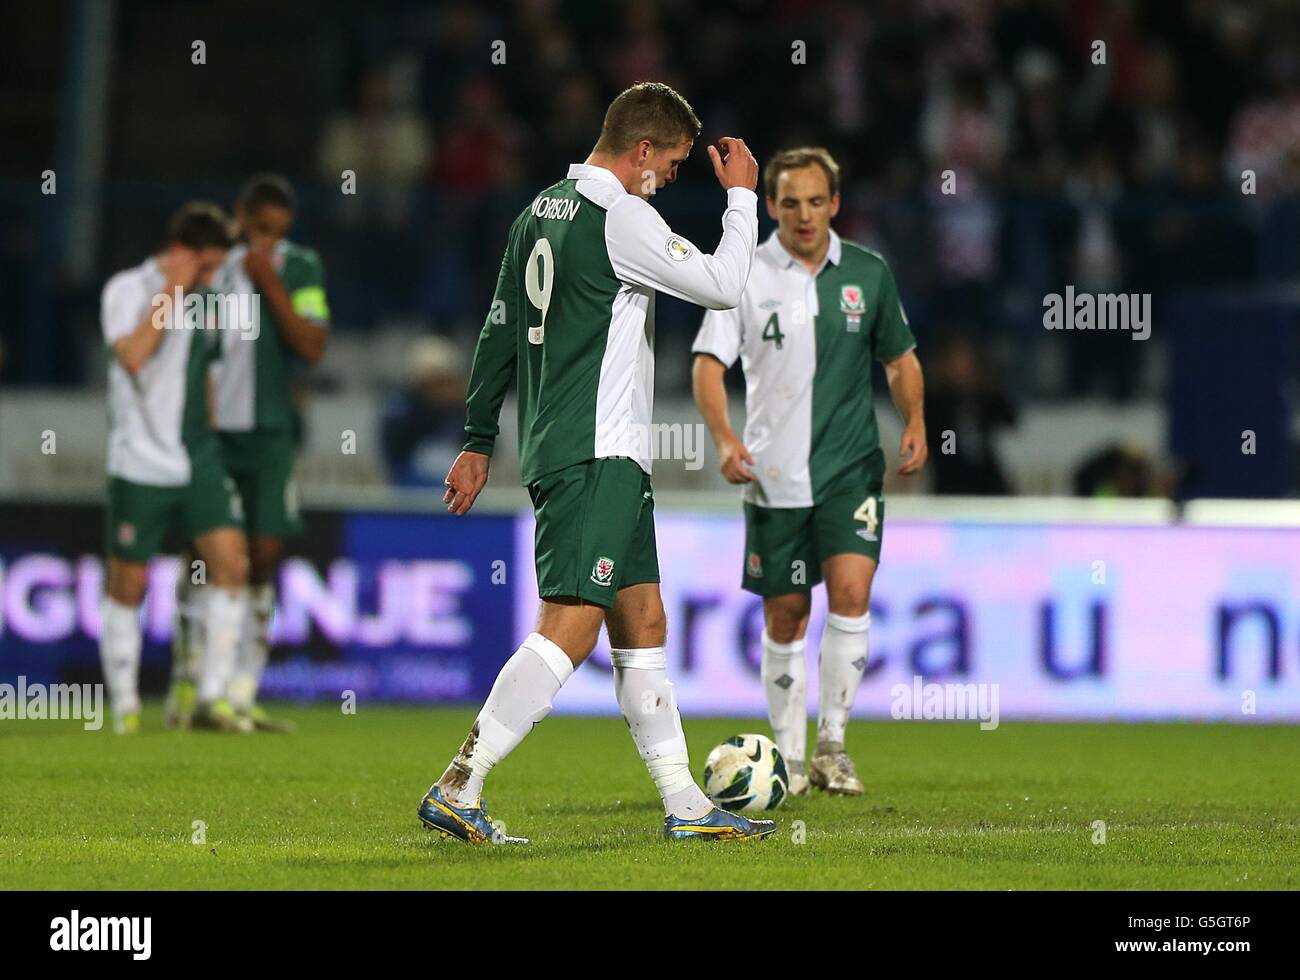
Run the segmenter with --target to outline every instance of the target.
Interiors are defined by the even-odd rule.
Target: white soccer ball
[[[721,808],[733,812],[770,810],[779,807],[785,799],[788,789],[788,774],[785,760],[774,742],[761,734],[741,734],[729,738],[714,748],[707,758],[703,775],[705,792]]]

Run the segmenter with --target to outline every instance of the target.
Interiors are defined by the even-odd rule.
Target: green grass
[[[472,711],[363,707],[352,717],[333,709],[283,709],[300,727],[292,737],[163,733],[157,708],[145,712],[146,731],[134,739],[83,731],[77,722],[0,722],[0,889],[287,888],[764,888],[1201,889],[1298,888],[1300,880],[1300,735],[1284,726],[1013,724],[983,734],[974,723],[854,722],[849,742],[869,791],[865,798],[797,798],[775,813],[780,830],[766,841],[729,844],[663,841],[661,807],[621,719],[553,717],[495,771],[486,793],[494,816],[534,842],[525,848],[471,848],[424,831],[414,813],[421,794],[443,768],[472,720]],[[764,729],[757,720],[693,719],[686,724],[697,771],[710,747],[736,731]],[[206,823],[206,844],[192,844],[193,821]],[[1094,845],[1093,821],[1106,823],[1106,842]],[[802,820],[807,840],[794,842]]]

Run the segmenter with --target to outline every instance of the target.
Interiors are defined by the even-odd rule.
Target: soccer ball
[[[707,759],[703,775],[706,794],[720,807],[731,812],[771,810],[779,807],[787,795],[788,775],[785,760],[773,741],[761,734],[740,734],[727,739],[712,750]]]

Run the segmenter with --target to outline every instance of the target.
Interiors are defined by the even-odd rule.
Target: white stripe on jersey
[[[783,249],[775,232],[755,250],[754,266],[737,309],[707,312],[692,347],[693,352],[710,354],[729,367],[740,356],[746,384],[746,422],[742,441],[754,458],[754,481],[744,485],[744,501],[768,508],[812,507],[813,499],[810,468],[814,378],[816,370],[815,318],[819,312],[816,276]],[[842,255],[841,239],[833,230],[826,261],[838,266]],[[779,351],[773,340],[764,340],[765,327],[775,313],[782,338]]]
[[[166,276],[152,257],[138,266],[118,273],[107,281],[101,296],[101,327],[109,348],[108,385],[109,428],[106,463],[108,475],[147,485],[162,486],[183,486],[190,481],[190,459],[182,441],[182,419],[186,398],[187,366],[196,331],[184,328],[167,330],[156,351],[134,378],[111,351],[116,341],[130,334],[154,308],[153,299],[166,287]]]
[[[214,361],[210,369],[215,391],[215,426],[220,431],[249,431],[256,427],[256,352],[258,339],[242,330],[226,329],[220,332],[221,351],[219,360]],[[256,295],[256,290],[244,267],[244,261],[249,246],[240,243],[229,251],[214,280],[213,288],[219,293],[237,295]],[[277,243],[276,259],[281,261],[286,242]]]
[[[612,269],[623,284],[613,300],[610,325],[598,383],[594,450],[596,457],[625,456],[634,459],[647,474],[651,472],[653,449],[651,435],[654,374],[654,294],[657,289],[709,308],[725,308],[738,300],[750,271],[757,232],[756,193],[745,188],[732,188],[728,193],[728,207],[723,215],[724,232],[715,254],[707,254],[671,230],[656,209],[640,198],[628,193],[612,172],[602,167],[574,163],[567,173],[579,194],[606,210],[605,245]]]

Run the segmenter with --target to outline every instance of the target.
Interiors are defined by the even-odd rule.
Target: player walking
[[[536,513],[536,567],[542,608],[537,628],[505,664],[460,751],[419,807],[424,823],[472,844],[508,840],[495,832],[480,795],[485,777],[550,711],[555,694],[593,649],[603,621],[610,637],[618,703],[664,803],[666,836],[728,840],[763,837],[776,828],[772,821],[752,820],[715,808],[694,781],[664,653],[666,621],[660,593],[648,446],[653,392],[654,291],[658,290],[714,309],[735,306],[749,272],[756,238],[756,163],[741,139],[722,139],[725,157],[709,146],[713,168],[729,199],[717,252],[709,256],[672,231],[647,200],[657,189],[673,181],[701,128],[687,101],[666,84],[640,83],[621,93],[608,108],[599,140],[587,160],[537,196],[512,225],[493,304],[476,347],[467,402],[466,445],[447,476],[446,501],[454,515],[468,512],[486,482],[502,402],[512,375],[518,374],[521,467]]]
[[[302,533],[294,469],[296,415],[290,388],[294,362],[317,363],[323,354],[328,335],[329,314],[321,262],[316,252],[286,239],[294,219],[296,200],[291,184],[283,177],[264,173],[248,180],[237,198],[235,215],[243,241],[230,251],[215,280],[223,295],[254,297],[261,317],[257,331],[224,331],[221,358],[213,366],[215,417],[224,463],[243,500],[250,558],[250,607],[230,674],[228,698],[244,729],[289,731],[289,725],[273,720],[256,702],[256,694],[269,654],[269,627],[275,599],[274,585],[284,550],[284,538]],[[179,587],[174,648],[178,672],[169,701],[169,719],[183,727],[194,686],[186,680],[186,664],[194,663],[203,647],[202,614],[208,591],[182,576]]]
[[[102,608],[100,653],[118,733],[131,733],[139,729],[138,672],[142,639],[138,611],[146,590],[147,561],[158,552],[169,529],[179,530],[194,543],[213,587],[203,623],[208,640],[203,660],[205,680],[197,692],[197,720],[205,725],[220,708],[228,678],[209,664],[231,663],[247,607],[247,556],[238,496],[224,474],[219,443],[208,418],[208,364],[215,350],[204,310],[196,317],[176,307],[175,296],[194,293],[209,284],[231,245],[228,217],[215,205],[194,202],[180,209],[170,220],[166,248],[137,267],[115,274],[105,286],[101,303],[102,330],[113,355],[109,368],[109,421],[106,516],[107,583]]]
[[[921,369],[890,268],[879,254],[840,239],[829,226],[839,209],[839,167],[824,148],[787,150],[770,160],[763,175],[768,211],[779,227],[756,251],[754,267],[737,309],[707,311],[694,345],[693,394],[719,451],[722,472],[729,482],[743,484],[747,547],[741,587],[763,597],[765,624],[761,672],[775,738],[788,763],[791,793],[808,793],[808,782],[833,794],[861,794],[864,788],[844,747],[846,723],[868,658],[869,596],[880,553],[884,516],[882,485],[885,468],[872,401],[871,362],[882,360],[891,394],[906,424],[900,446],[901,474],[918,473],[927,458]],[[830,608],[819,650],[819,724],[810,772],[805,773],[806,709],[805,640],[813,586],[825,578]],[[739,356],[747,380],[745,441],[730,429],[723,375]]]

